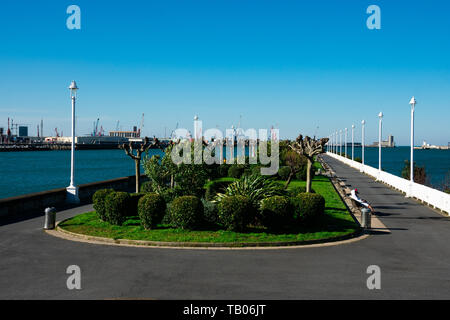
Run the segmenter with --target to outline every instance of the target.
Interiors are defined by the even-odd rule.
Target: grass
[[[349,235],[357,230],[358,226],[348,212],[344,204],[327,177],[317,176],[312,183],[313,190],[325,197],[326,203],[325,214],[307,225],[293,228],[282,233],[269,232],[266,228],[253,228],[244,233],[221,230],[201,230],[191,231],[174,228],[164,225],[159,225],[155,230],[145,230],[140,224],[138,217],[131,217],[121,226],[114,226],[100,220],[95,212],[90,212],[79,215],[60,224],[62,228],[68,231],[87,235],[117,239],[143,240],[150,241],[224,243],[248,242],[246,243],[265,242],[306,241],[327,239]],[[306,185],[304,181],[291,181],[289,188]]]

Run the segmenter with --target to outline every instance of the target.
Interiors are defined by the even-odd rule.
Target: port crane
[[[98,129],[99,119],[98,117],[96,121],[94,121],[94,123],[92,135],[93,136],[97,136],[98,134]]]

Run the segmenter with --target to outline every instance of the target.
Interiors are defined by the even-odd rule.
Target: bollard
[[[370,229],[371,227],[371,213],[370,209],[366,208],[362,208],[361,211],[361,226],[366,229]]]
[[[45,222],[44,229],[46,230],[50,230],[55,228],[56,213],[56,209],[54,207],[50,207],[45,209]]]

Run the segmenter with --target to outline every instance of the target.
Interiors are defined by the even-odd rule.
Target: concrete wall
[[[10,216],[30,214],[36,215],[43,214],[46,207],[56,207],[58,210],[69,207],[66,203],[66,188],[62,188],[52,190],[29,194],[10,198],[0,199],[0,218]],[[135,176],[129,176],[115,179],[79,185],[79,196],[82,204],[92,203],[92,196],[98,189],[110,188],[119,191],[135,192]],[[141,176],[141,182],[147,180],[147,176]]]

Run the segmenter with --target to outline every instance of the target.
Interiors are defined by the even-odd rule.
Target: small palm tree
[[[277,195],[283,195],[283,188],[278,184],[274,181],[270,179],[260,175],[252,175],[250,176],[245,176],[229,185],[225,190],[224,193],[218,193],[215,198],[214,202],[220,202],[224,198],[230,196],[234,196],[239,195],[244,196],[248,198],[252,204],[253,208],[259,208],[260,201],[266,198]]]

